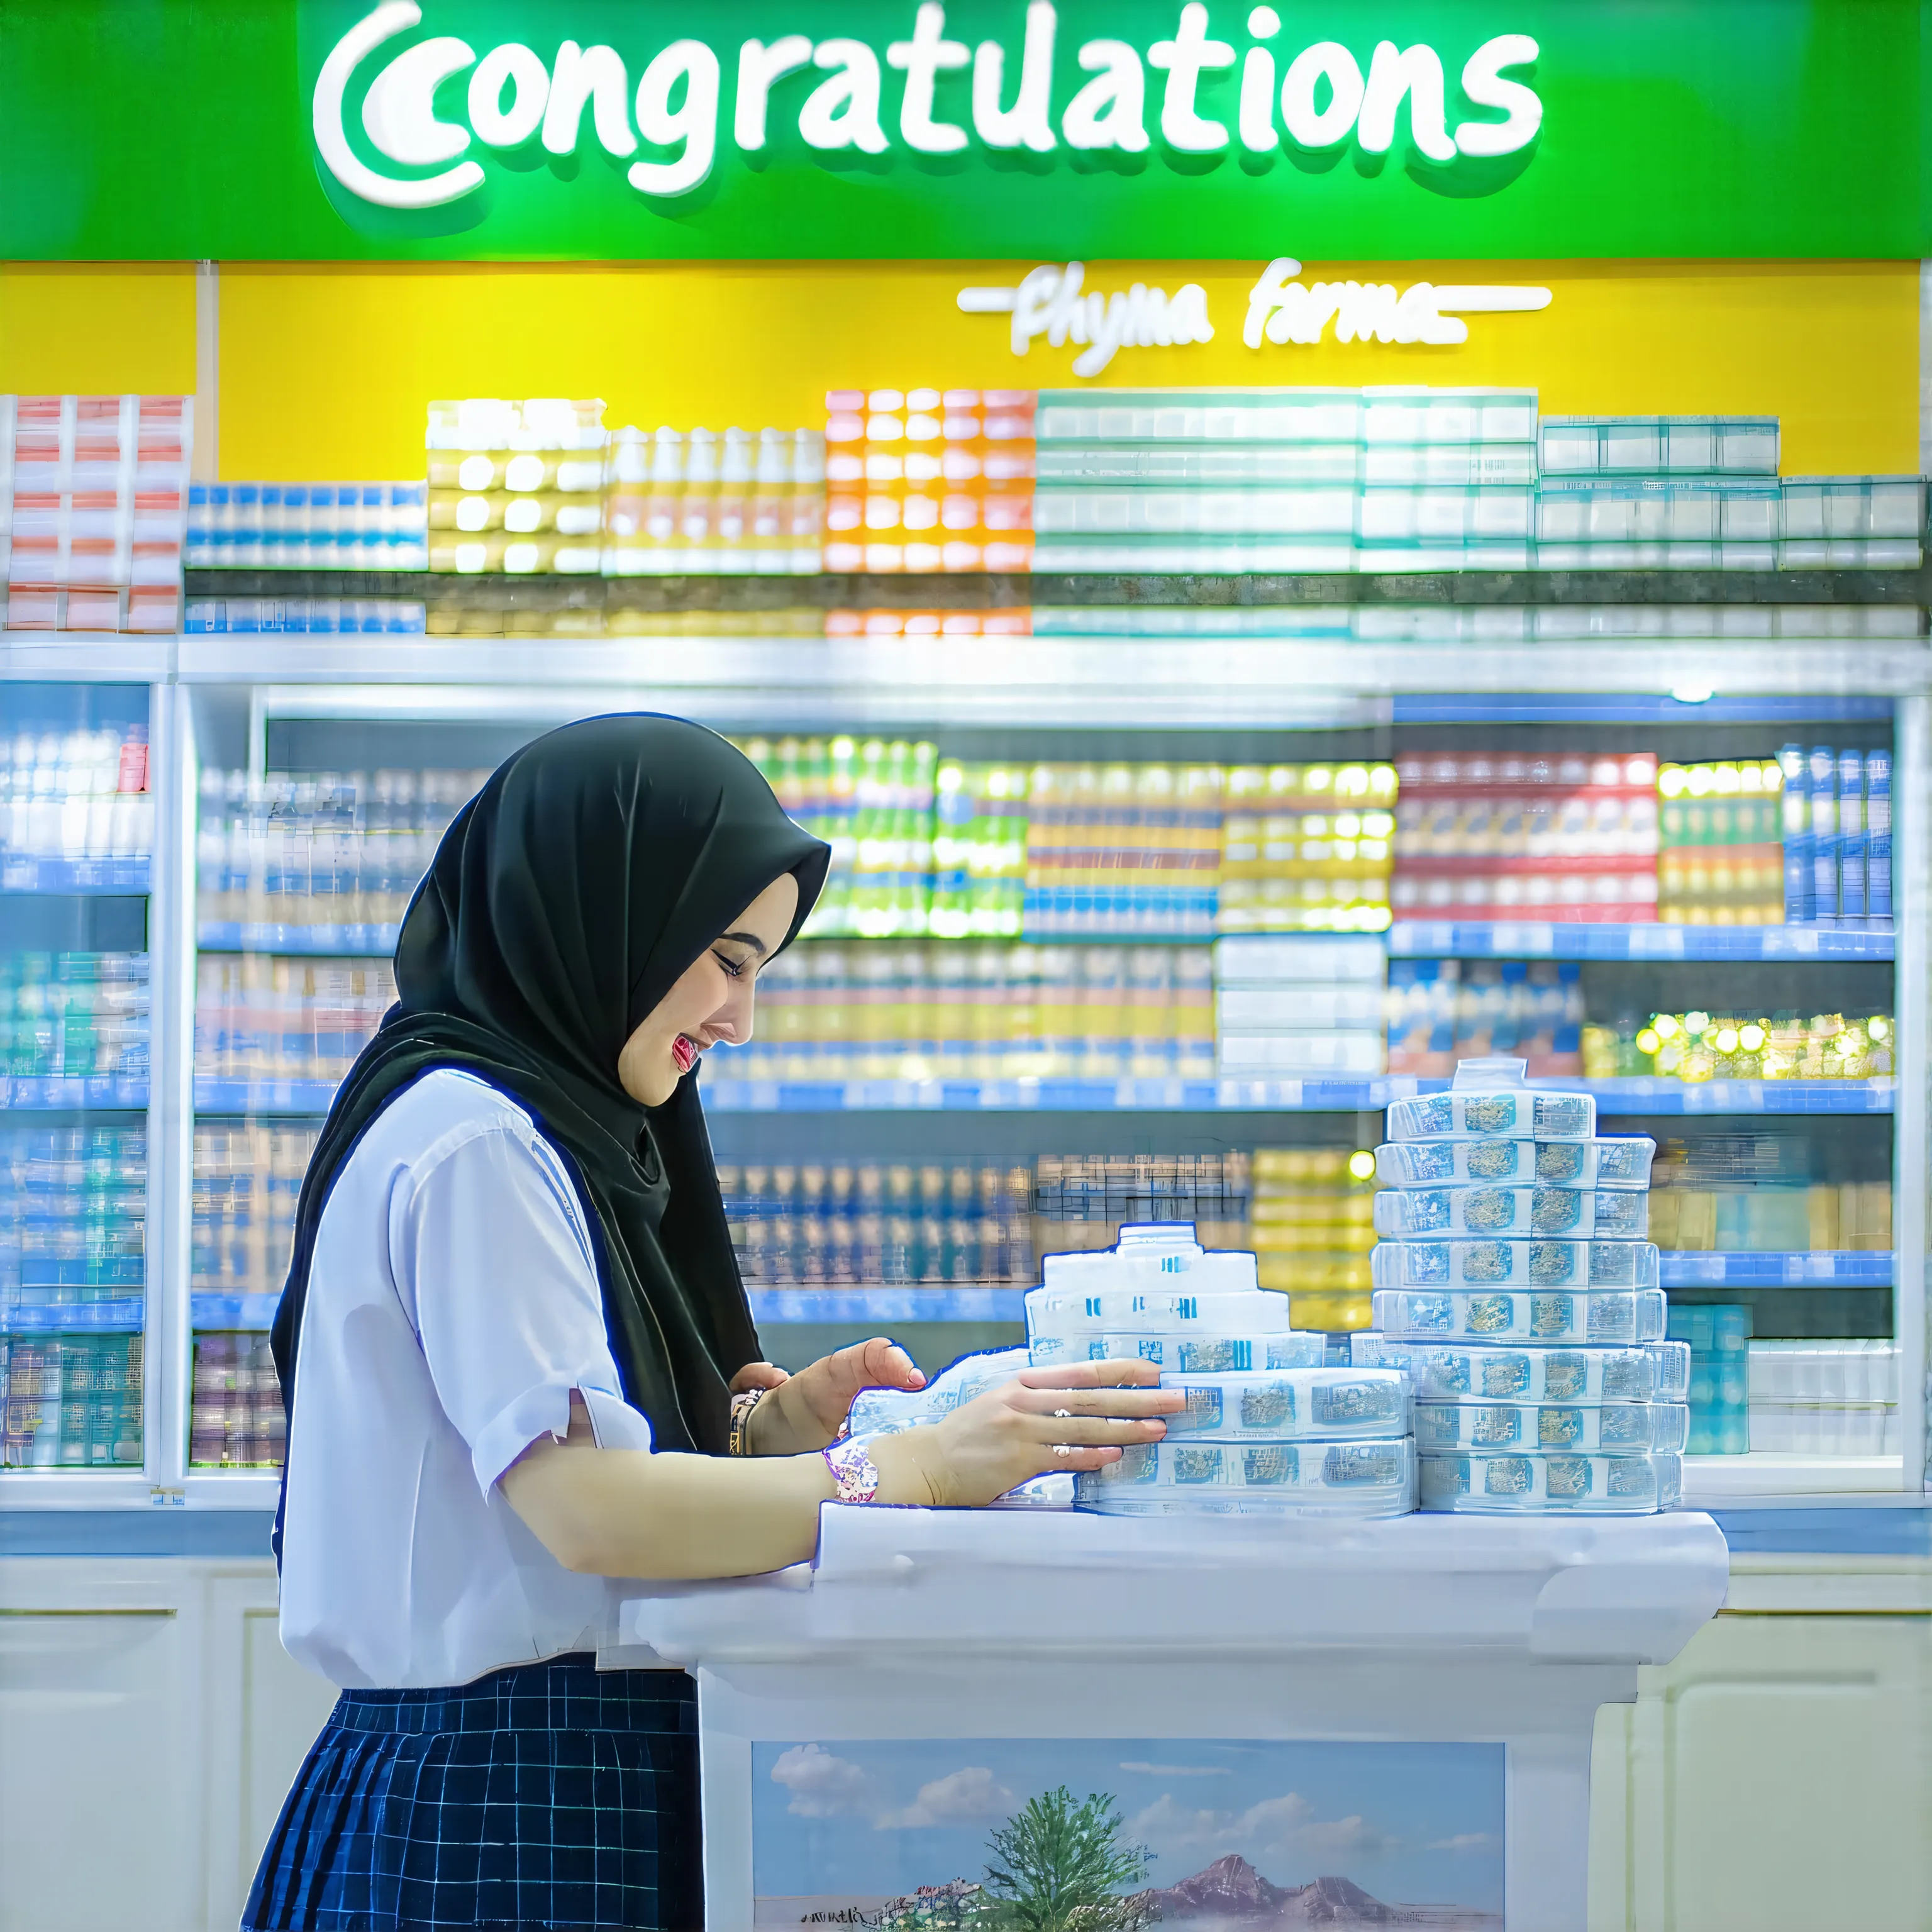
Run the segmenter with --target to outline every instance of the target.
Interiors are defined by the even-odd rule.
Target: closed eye
[[[748,962],[735,961],[724,953],[714,950],[714,956],[730,977],[735,980],[742,976],[747,968]]]

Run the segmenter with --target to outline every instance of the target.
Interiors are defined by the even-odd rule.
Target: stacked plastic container
[[[1868,1456],[1899,1454],[1902,1436],[1898,1406],[1900,1350],[1895,1343],[1874,1339],[1751,1342],[1749,1350],[1750,1445],[1752,1453]]]
[[[192,437],[193,398],[177,396],[0,395],[0,560],[6,566],[5,628],[38,631],[174,632],[179,623],[182,548]]]
[[[1587,1071],[1581,1049],[1586,1007],[1579,962],[1552,960],[1395,958],[1390,962],[1385,1009],[1388,1040],[1388,1071],[1393,1075],[1442,1077],[1451,1074],[1458,1060],[1504,1054],[1524,1058],[1532,1077],[1573,1076]]]
[[[628,427],[612,436],[606,466],[602,570],[610,577],[686,573],[784,574],[815,573],[819,570],[824,504],[824,446],[816,430],[676,429],[664,426],[652,433]]]
[[[419,571],[426,568],[426,485],[421,482],[302,483],[242,482],[194,484],[189,490],[185,560],[189,567],[371,571]]]
[[[1883,749],[1868,753],[1790,744],[1780,748],[1785,923],[1889,931],[1894,919],[1891,752]]]
[[[1387,965],[1385,942],[1378,935],[1308,934],[1226,936],[1214,943],[1218,1069],[1222,1080],[1249,1082],[1308,1078],[1373,1077],[1384,1071],[1383,985]]]
[[[1747,759],[1685,766],[1666,764],[1658,769],[1658,920],[1665,923],[1754,926],[1783,923],[1786,911],[1782,838],[1782,770],[1776,760]],[[1857,886],[1862,896],[1864,854],[1860,850]]]
[[[22,730],[10,736],[0,736],[0,891],[43,892],[97,889],[143,891],[148,881],[153,832],[153,800],[148,791],[148,748],[146,723],[130,722],[64,732]]]
[[[1217,902],[1225,772],[1211,764],[1040,764],[1029,776],[1023,931],[1028,938],[1121,937],[1206,938],[1214,931]]]
[[[1393,765],[1234,766],[1226,776],[1217,929],[1222,932],[1386,930],[1397,778]]]
[[[1771,568],[1776,562],[1780,524],[1778,421],[1774,418],[1604,417],[1545,418],[1540,426],[1540,481],[1537,494],[1537,562],[1540,568]]]
[[[1237,570],[1287,572],[1524,567],[1528,562],[1535,451],[1534,392],[1374,386],[1366,388],[1044,392],[1040,398],[1036,568],[1079,572]]]
[[[146,1135],[142,1128],[94,1126],[0,1130],[0,1468],[100,1468],[140,1464],[142,1454],[142,1331],[145,1324]]]
[[[1790,477],[1782,479],[1780,527],[1777,559],[1778,568],[1918,568],[1922,558],[1926,514],[1924,481],[1916,476]]]
[[[824,568],[839,572],[1025,572],[1033,564],[1036,395],[1032,391],[918,388],[831,391],[826,396]]]
[[[1593,1096],[1529,1089],[1520,1060],[1465,1061],[1448,1092],[1395,1101],[1388,1113],[1391,1142],[1378,1152],[1378,1174],[1388,1185],[1376,1200],[1372,1333],[1357,1340],[1356,1360],[1406,1366],[1414,1389],[1421,1508],[1440,1511],[1649,1514],[1678,1501],[1686,1430],[1687,1352],[1661,1343],[1666,1316],[1656,1250],[1647,1240],[1647,1182],[1654,1144],[1646,1138],[1598,1138]]]
[[[1396,923],[1415,920],[1543,918],[1573,922],[1648,922],[1657,918],[1658,822],[1657,758],[1652,752],[1595,752],[1578,750],[1528,755],[1505,752],[1411,756],[1400,761],[1391,904]]]
[[[1262,1286],[1288,1294],[1292,1317],[1310,1328],[1332,1332],[1364,1328],[1369,1319],[1374,1154],[1364,1148],[1334,1147],[1257,1148],[1250,1171],[1250,1224],[1244,1238],[1256,1250]]]
[[[1407,1382],[1398,1371],[1326,1366],[1324,1336],[1292,1330],[1286,1298],[1259,1289],[1252,1254],[1203,1251],[1190,1222],[1128,1225],[1113,1250],[1046,1257],[1043,1286],[1027,1296],[1030,1360],[1036,1367],[1082,1360],[1139,1359],[1160,1365],[1162,1387],[1182,1390],[1187,1406],[1169,1419],[1164,1440],[1126,1448],[1116,1462],[1074,1478],[1074,1507],[1111,1514],[1364,1517],[1403,1514],[1414,1507],[1415,1452]]]
[[[1776,418],[1546,417],[1540,425],[1540,473],[1537,506],[1538,568],[1918,568],[1925,518],[1923,480],[1912,476],[1778,477],[1779,424]]]
[[[1736,1304],[1675,1307],[1670,1312],[1669,1330],[1672,1340],[1684,1348],[1688,1355],[1688,1447],[1694,1454],[1746,1454],[1750,1448],[1750,1350],[1751,1318],[1750,1308]]]
[[[427,431],[428,566],[432,572],[598,574],[601,570],[604,464],[609,434],[602,425],[603,402],[537,398],[520,402],[476,398],[430,403]]]

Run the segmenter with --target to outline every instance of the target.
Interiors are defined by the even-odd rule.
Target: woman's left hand
[[[754,1455],[792,1455],[822,1450],[837,1436],[856,1395],[864,1388],[880,1387],[915,1390],[925,1386],[926,1378],[904,1352],[886,1338],[877,1337],[842,1348],[792,1375],[770,1364],[749,1364],[732,1379],[734,1394],[759,1388],[767,1391],[752,1412],[747,1430],[748,1445]]]

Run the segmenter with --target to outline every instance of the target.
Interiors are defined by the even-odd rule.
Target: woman
[[[920,1387],[919,1372],[887,1342],[870,1340],[789,1376],[764,1362],[734,1262],[696,1088],[701,1054],[750,1037],[756,974],[796,936],[824,880],[828,850],[788,821],[755,768],[714,734],[674,718],[634,715],[590,720],[548,734],[508,760],[454,822],[405,918],[395,961],[400,1000],[338,1093],[305,1181],[274,1345],[290,1418],[278,1550],[284,1643],[344,1691],[286,1800],[243,1916],[249,1932],[472,1926],[695,1929],[701,1925],[693,1684],[682,1672],[596,1672],[611,1577],[698,1578],[757,1574],[810,1558],[826,1500],[978,1505],[1043,1470],[1093,1468],[1165,1431],[1158,1416],[1180,1406],[1137,1364],[1031,1372],[931,1427],[867,1442],[836,1442],[854,1394],[870,1382]]]

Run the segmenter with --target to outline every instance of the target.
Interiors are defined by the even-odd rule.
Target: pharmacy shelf
[[[296,957],[387,958],[394,954],[400,928],[394,925],[343,927],[304,927],[274,922],[202,922],[196,928],[196,949],[207,952],[261,952]]]
[[[1891,961],[1895,955],[1893,931],[1862,931],[1803,926],[1710,926],[1654,923],[1564,922],[1519,920],[1495,922],[1406,920],[1394,925],[1387,938],[1391,957],[1462,958],[1540,958],[1628,962],[1682,960],[1716,962]]]
[[[1469,571],[1408,572],[1194,573],[1057,572],[890,574],[830,573],[632,577],[463,575],[428,572],[194,568],[184,573],[188,598],[328,596],[420,599],[448,608],[758,611],[785,608],[961,609],[1036,606],[1202,608],[1400,604],[1534,606],[1607,604],[1932,604],[1932,565],[1917,569]]]
[[[1892,1251],[1804,1251],[1788,1252],[1664,1250],[1660,1256],[1661,1284],[1666,1288],[1793,1286],[1883,1287],[1892,1285],[1895,1258]]]
[[[73,1077],[0,1076],[0,1110],[22,1112],[88,1110],[146,1111],[149,1105],[149,1084],[146,1080],[110,1076]]]
[[[1050,1080],[1012,1081],[718,1082],[704,1090],[706,1105],[718,1112],[835,1112],[885,1110],[1031,1111],[1172,1111],[1376,1112],[1398,1097],[1448,1090],[1448,1079],[1389,1077],[1371,1078],[1198,1082]],[[1531,1084],[1547,1089],[1592,1092],[1603,1115],[1889,1114],[1894,1106],[1894,1084],[1890,1078],[1862,1081],[1732,1081],[1691,1084],[1662,1078],[1638,1077],[1608,1080],[1540,1079]]]
[[[0,680],[239,685],[262,688],[268,715],[550,722],[647,701],[736,729],[1160,725],[1178,728],[1361,728],[1401,721],[1555,719],[1557,712],[1594,723],[1815,721],[1886,716],[1888,700],[1932,688],[1932,656],[1920,638],[1859,640],[1823,634],[1811,638],[1419,643],[1353,642],[1342,636],[1055,636],[958,639],[663,636],[598,639],[282,634],[80,639],[54,646],[0,634]],[[1574,697],[1580,655],[1594,694]]]
[[[338,1082],[314,1080],[252,1081],[196,1078],[193,1083],[194,1112],[202,1115],[260,1114],[302,1117],[326,1114],[337,1090]]]
[[[142,1333],[146,1325],[144,1298],[139,1295],[78,1304],[0,1310],[0,1336],[86,1335]]]
[[[1188,638],[777,639],[676,637],[598,640],[183,639],[178,676],[185,681],[253,686],[264,718],[547,723],[645,704],[734,730],[1134,728],[1257,729],[1368,728],[1451,710],[1459,718],[1516,718],[1533,693],[1594,723],[1708,722],[1719,693],[1724,718],[1766,724],[1889,716],[1890,700],[1932,686],[1932,656],[1921,643],[1595,645],[1587,647],[1592,698],[1582,710],[1563,691],[1576,681],[1577,651],[1562,646],[1362,645],[1330,640]],[[1436,698],[1452,680],[1478,694],[1474,700]]]
[[[868,1112],[1356,1112],[1382,1111],[1394,1098],[1448,1090],[1447,1078],[1389,1078],[1298,1080],[868,1080],[844,1082],[713,1081],[703,1090],[706,1107],[719,1113],[836,1113]],[[1896,1084],[1890,1078],[1859,1081],[1716,1081],[1695,1084],[1660,1077],[1591,1080],[1548,1078],[1531,1083],[1546,1089],[1594,1093],[1601,1115],[1822,1114],[1891,1113]],[[317,1116],[328,1112],[337,1083],[316,1080],[249,1081],[197,1078],[193,1085],[196,1114]],[[140,1102],[45,1100],[43,1107],[145,1104],[145,1085]],[[12,1085],[73,1087],[82,1082],[15,1082]]]
[[[750,1287],[748,1291],[754,1318],[761,1323],[812,1322],[1023,1322],[1025,1289],[1018,1286],[860,1285],[841,1287]]]
[[[1520,958],[1619,962],[1695,962],[1891,961],[1894,952],[1894,933],[1802,927],[1691,927],[1672,925],[1562,923],[1528,920],[1488,922],[1412,921],[1396,925],[1387,935],[1390,956],[1400,958]],[[302,957],[387,958],[394,952],[399,928],[392,926],[348,928],[204,921],[197,927],[196,946],[206,952],[256,952]],[[1038,943],[1208,944],[1208,935],[1108,932],[1072,935],[1018,934]],[[849,936],[818,935],[834,944],[849,943]]]
[[[748,1288],[754,1316],[760,1321],[803,1322],[847,1321],[1000,1322],[1024,1320],[1024,1288],[982,1285],[944,1286],[869,1284],[831,1287],[790,1286]],[[1888,1286],[1892,1280],[1892,1256],[1886,1253],[1665,1253],[1661,1257],[1664,1286]],[[190,1321],[195,1331],[267,1330],[274,1321],[279,1294],[225,1294],[197,1292],[190,1297]],[[24,1321],[11,1316],[0,1318],[0,1330],[14,1332],[58,1328],[64,1331],[140,1327],[140,1302],[95,1304],[108,1312],[95,1321],[89,1310],[49,1310],[49,1315],[88,1316],[86,1320]]]
[[[1594,1081],[1540,1080],[1532,1084],[1593,1092],[1598,1097],[1599,1113],[1606,1115],[1672,1115],[1889,1114],[1894,1109],[1895,1082],[1890,1078],[1856,1081],[1714,1081],[1696,1084],[1667,1078],[1642,1076]]]
[[[150,890],[151,862],[146,859],[92,860],[74,860],[0,854],[0,896],[146,896]]]
[[[152,684],[166,681],[174,676],[176,640],[172,634],[134,635],[107,633],[58,633],[0,631],[0,681],[20,680]]]
[[[279,1292],[256,1294],[224,1294],[196,1291],[190,1296],[190,1324],[195,1331],[215,1330],[266,1330],[272,1326],[280,1298]]]
[[[1683,1458],[1683,1485],[1684,1506],[1698,1508],[1744,1500],[1762,1502],[1784,1497],[1869,1494],[1900,1491],[1904,1486],[1902,1457],[1898,1455],[1855,1457],[1754,1452],[1739,1456],[1693,1455]]]
[[[1507,724],[1659,725],[1675,724],[1786,725],[1810,723],[1873,723],[1890,720],[1894,713],[1892,698],[1838,692],[1822,696],[1809,691],[1720,697],[1700,676],[1684,674],[1681,658],[1669,692],[1580,696],[1475,695],[1396,696],[1391,701],[1391,722],[1396,724]]]

